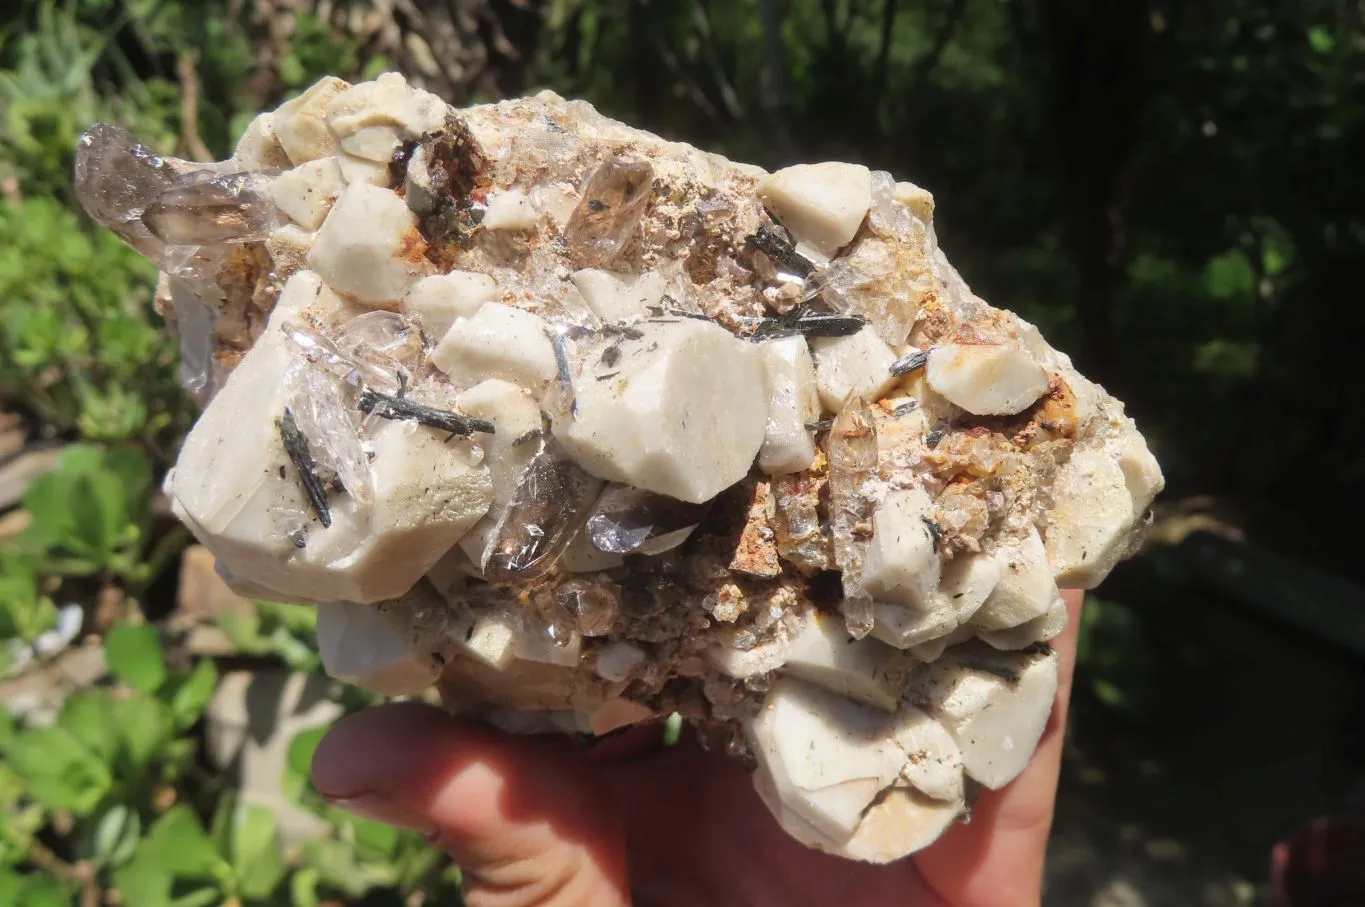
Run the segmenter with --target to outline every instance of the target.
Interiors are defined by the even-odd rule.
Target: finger
[[[566,741],[548,738],[517,737],[456,721],[440,710],[412,703],[384,705],[342,720],[323,739],[313,761],[313,783],[328,801],[366,818],[418,830],[451,854],[463,872],[465,902],[472,907],[576,907],[580,905],[628,905],[624,839],[590,763]]]
[[[1023,773],[1001,791],[984,791],[973,804],[971,822],[952,828],[937,842],[915,858],[924,879],[944,900],[956,907],[1027,907],[1041,902],[1041,881],[1047,842],[1055,806],[1083,595],[1078,589],[1063,592],[1068,611],[1068,626],[1051,644],[1059,656],[1059,685],[1051,715],[1032,759]]]

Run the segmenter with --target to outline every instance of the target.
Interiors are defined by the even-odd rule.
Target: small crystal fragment
[[[619,594],[613,584],[585,579],[570,579],[556,588],[555,595],[561,606],[576,617],[578,630],[586,637],[602,637],[610,634],[618,616],[620,608]]]
[[[647,162],[612,158],[599,165],[584,186],[580,200],[564,229],[564,239],[575,260],[583,267],[606,267],[614,261],[635,234],[651,198],[653,169]]]
[[[821,488],[824,484],[809,473],[776,474],[772,480],[772,494],[774,502],[773,528],[779,553],[782,557],[805,570],[814,572],[830,569],[834,566],[827,538],[823,532],[818,506]]]
[[[589,503],[601,488],[602,482],[584,472],[553,440],[540,439],[541,449],[525,470],[520,486],[498,523],[493,535],[483,574],[490,582],[528,582],[549,572],[571,538]]]
[[[259,171],[231,174],[207,174],[183,182],[162,192],[147,206],[142,215],[142,222],[153,235],[170,245],[204,245],[263,241],[280,221],[270,194],[272,177]]]
[[[660,553],[662,542],[680,543],[679,535],[696,527],[710,509],[710,503],[694,504],[627,486],[614,484],[608,486],[594,506],[587,522],[587,528],[592,543],[598,550],[614,554],[645,553]]]

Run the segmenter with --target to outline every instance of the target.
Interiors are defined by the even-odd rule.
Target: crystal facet
[[[594,171],[585,184],[578,204],[564,229],[564,240],[575,259],[584,267],[605,267],[615,260],[636,232],[652,196],[653,170],[647,162],[612,158],[605,161]]]

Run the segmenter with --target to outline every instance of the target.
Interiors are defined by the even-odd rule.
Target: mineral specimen
[[[930,193],[860,165],[832,162],[769,173],[632,129],[551,93],[456,111],[392,73],[359,86],[329,78],[251,124],[231,160],[204,165],[160,157],[114,126],[93,126],[78,147],[77,189],[88,212],[163,269],[159,302],[181,343],[187,384],[206,405],[164,486],[175,511],[218,558],[221,573],[245,596],[319,604],[319,643],[331,673],[386,694],[410,694],[436,683],[449,706],[513,731],[597,734],[678,712],[754,770],[755,787],[784,829],[813,848],[882,863],[932,843],[982,788],[1001,788],[1026,766],[1056,695],[1058,659],[1046,643],[1066,625],[1058,588],[1091,588],[1134,548],[1162,474],[1123,406],[1081,375],[1027,323],[976,298],[937,246]]]

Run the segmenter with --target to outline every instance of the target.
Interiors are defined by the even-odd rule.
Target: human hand
[[[585,751],[560,738],[512,736],[455,720],[437,709],[415,704],[388,704],[342,720],[321,743],[312,766],[315,786],[328,800],[367,818],[419,830],[451,854],[465,875],[464,895],[470,907],[624,907],[805,907],[892,907],[1031,907],[1040,903],[1043,862],[1054,808],[1082,594],[1067,592],[1070,625],[1053,644],[1061,656],[1059,691],[1049,723],[1027,771],[1001,791],[984,791],[973,805],[971,822],[955,825],[933,845],[897,863],[880,867],[856,863],[812,851],[785,834],[754,793],[746,772],[731,760],[687,742],[663,749],[660,728],[641,728]]]

